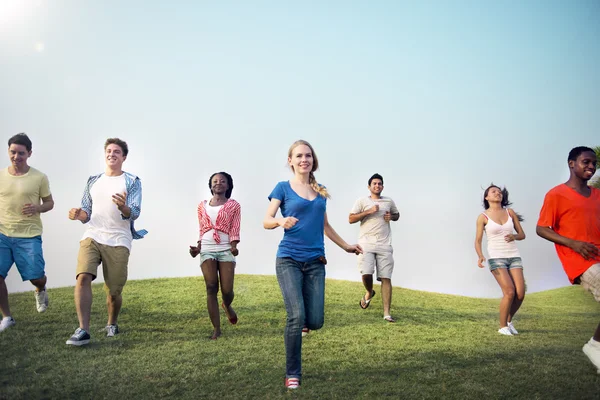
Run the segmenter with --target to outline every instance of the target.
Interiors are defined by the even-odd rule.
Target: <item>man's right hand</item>
[[[379,210],[379,206],[380,205],[376,204],[374,206],[369,209],[370,214],[374,214],[378,212]]]
[[[78,220],[83,222],[83,221],[87,220],[87,212],[83,210],[80,208],[73,208],[69,211],[68,215],[70,220]]]
[[[195,258],[200,252],[200,247],[194,246],[190,246],[189,252],[192,257]]]
[[[600,249],[591,243],[580,241],[574,241],[569,247],[576,252],[580,254],[583,258],[587,260],[594,259],[598,259],[600,254]]]

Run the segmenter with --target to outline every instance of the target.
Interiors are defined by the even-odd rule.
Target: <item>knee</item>
[[[512,299],[514,298],[515,294],[515,289],[511,287],[504,290],[504,297],[506,297]]]
[[[234,291],[232,290],[228,291],[222,291],[222,296],[223,298],[232,299],[234,298]]]
[[[526,293],[517,293],[516,295],[516,299],[522,302],[524,300],[525,294]]]
[[[76,281],[78,286],[82,286],[91,284],[92,280],[93,280],[93,276],[89,274],[85,273],[82,273],[78,275]]]
[[[304,313],[303,313],[299,310],[295,309],[290,312],[288,312],[287,317],[287,325],[290,326],[297,327],[300,329],[306,324],[305,317]]]
[[[29,281],[34,285],[37,286],[45,285],[45,282],[46,278],[44,275],[44,277],[36,279],[33,279]]]
[[[324,320],[319,320],[321,321],[307,321],[307,322],[306,326],[311,330],[317,330],[321,328],[324,324]]]
[[[218,294],[219,290],[219,286],[218,283],[212,284],[214,283],[206,283],[206,291],[208,295],[214,295]]]

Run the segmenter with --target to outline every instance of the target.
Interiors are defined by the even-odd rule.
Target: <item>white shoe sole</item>
[[[75,342],[76,341],[67,340],[66,343],[67,345],[80,346],[88,344],[90,342],[89,338],[88,340],[84,340]]]

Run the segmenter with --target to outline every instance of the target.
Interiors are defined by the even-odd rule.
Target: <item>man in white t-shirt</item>
[[[358,256],[358,266],[366,292],[359,304],[362,309],[367,309],[375,293],[373,289],[373,275],[377,270],[377,280],[381,281],[381,288],[384,313],[384,319],[389,322],[395,322],[391,315],[390,310],[392,294],[391,278],[394,265],[392,243],[392,235],[390,227],[390,221],[397,221],[399,217],[399,212],[393,200],[380,195],[384,188],[382,175],[375,174],[368,180],[368,188],[370,192],[370,196],[358,199],[355,203],[349,216],[350,225],[360,221],[360,232],[359,243],[364,252]]]
[[[80,326],[65,344],[79,346],[88,344],[90,340],[89,328],[92,300],[91,282],[96,278],[98,266],[102,264],[105,283],[104,288],[107,294],[108,322],[104,329],[108,337],[112,337],[119,333],[117,319],[122,303],[122,291],[127,279],[127,266],[133,239],[141,239],[148,231],[134,229],[134,221],[139,217],[141,209],[142,191],[141,182],[139,178],[122,170],[122,165],[128,154],[127,143],[117,138],[110,138],[104,143],[106,168],[104,173],[89,178],[85,189],[80,208],[74,208],[69,211],[69,219],[89,224],[80,242],[76,274],[75,301]]]

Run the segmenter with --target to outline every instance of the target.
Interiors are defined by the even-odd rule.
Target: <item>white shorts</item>
[[[358,254],[358,269],[361,275],[373,275],[377,270],[377,280],[381,281],[382,278],[391,279],[394,267],[393,250],[391,246],[380,247],[361,245],[363,248],[363,254]]]
[[[581,276],[581,286],[592,294],[597,302],[600,302],[600,263],[590,266]]]

